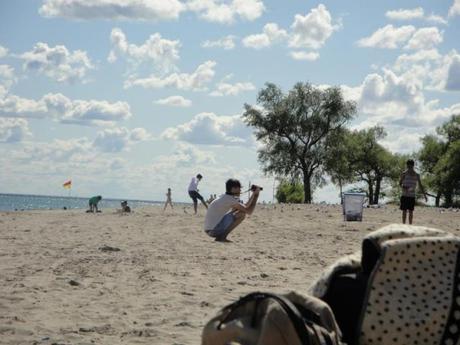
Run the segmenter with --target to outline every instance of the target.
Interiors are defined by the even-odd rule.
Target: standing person
[[[198,184],[201,180],[203,178],[201,174],[197,174],[196,177],[192,178],[188,188],[188,192],[190,197],[192,198],[194,207],[194,214],[197,214],[197,207],[198,201],[197,203],[198,198],[206,208],[208,208],[207,204],[204,199],[199,193],[198,186]]]
[[[171,188],[168,188],[166,195],[167,199],[165,203],[163,211],[165,211],[168,204],[172,207],[170,208],[173,209],[173,206],[171,196]]]
[[[98,209],[98,202],[102,200],[102,196],[98,195],[98,196],[91,197],[89,200],[89,210],[86,212],[100,212]]]
[[[246,204],[240,203],[239,197],[241,193],[241,183],[235,179],[230,179],[226,181],[226,193],[214,200],[210,205],[206,214],[204,225],[204,230],[209,236],[214,237],[216,241],[227,241],[227,237],[231,231],[235,229],[245,218],[247,214],[252,214],[255,208],[259,194],[262,188],[254,185],[251,188],[252,194]]]
[[[418,184],[425,198],[425,201],[427,201],[427,197],[420,179],[420,175],[414,171],[415,160],[409,159],[406,163],[407,170],[402,173],[400,179],[399,184],[402,188],[402,194],[400,202],[400,208],[402,211],[402,221],[404,225],[406,223],[407,211],[409,211],[409,224],[412,224],[413,220],[413,212],[415,204],[416,190],[417,184]]]

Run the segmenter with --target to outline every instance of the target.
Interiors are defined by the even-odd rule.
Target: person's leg
[[[192,199],[193,200],[194,212],[195,216],[197,213],[197,208],[198,200],[197,195],[198,197],[199,193],[195,191],[189,191],[189,195]]]
[[[412,225],[413,219],[413,210],[409,210],[409,224]]]
[[[197,192],[197,197],[206,208],[206,209],[208,208],[207,204],[202,196],[198,193]]]
[[[406,222],[407,212],[406,210],[402,210],[402,221],[404,225]]]
[[[238,211],[237,211],[233,213],[234,217],[234,220],[232,224],[226,229],[226,233],[224,239],[223,237],[224,241],[226,238],[230,233],[232,231],[239,225],[242,223],[246,216],[246,213]],[[216,239],[217,241],[217,238]]]

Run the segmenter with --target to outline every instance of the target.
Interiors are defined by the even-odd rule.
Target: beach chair
[[[351,345],[459,344],[460,332],[460,238],[444,231],[423,227],[393,224],[371,233],[364,238],[361,252],[340,259],[326,270],[310,289],[310,294],[325,301],[332,309],[343,335],[343,341]]]
[[[342,203],[344,219],[346,221],[362,221],[363,210],[363,206],[366,195],[365,193],[354,193],[348,192],[343,194],[343,203]]]

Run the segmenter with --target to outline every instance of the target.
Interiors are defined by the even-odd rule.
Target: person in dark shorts
[[[412,224],[413,220],[413,211],[415,206],[416,196],[416,188],[418,184],[425,198],[425,201],[427,201],[427,197],[420,179],[420,175],[414,171],[414,160],[410,159],[406,163],[407,170],[402,173],[400,179],[399,184],[402,188],[402,195],[400,201],[400,210],[402,210],[402,221],[405,225],[407,216],[407,210],[409,213],[409,224]]]
[[[188,193],[191,198],[192,198],[194,207],[194,214],[197,214],[197,208],[198,200],[200,200],[205,207],[208,208],[206,201],[204,199],[199,192],[198,188],[198,184],[201,180],[202,179],[202,175],[197,173],[196,177],[192,178],[188,188]]]

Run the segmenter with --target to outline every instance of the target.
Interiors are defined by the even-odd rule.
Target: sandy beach
[[[0,344],[165,344],[200,344],[202,326],[224,305],[251,291],[262,290],[281,292],[292,290],[305,293],[309,285],[325,267],[341,256],[359,250],[362,236],[387,224],[400,222],[400,212],[395,205],[377,209],[365,209],[363,222],[344,222],[340,206],[312,205],[257,207],[254,214],[230,235],[231,243],[216,243],[203,232],[204,208],[194,217],[191,208],[162,211],[160,207],[138,209],[132,214],[118,214],[105,208],[101,214],[86,214],[83,210],[10,212],[0,212]],[[415,211],[415,224],[438,228],[460,235],[460,212],[418,207]]]

